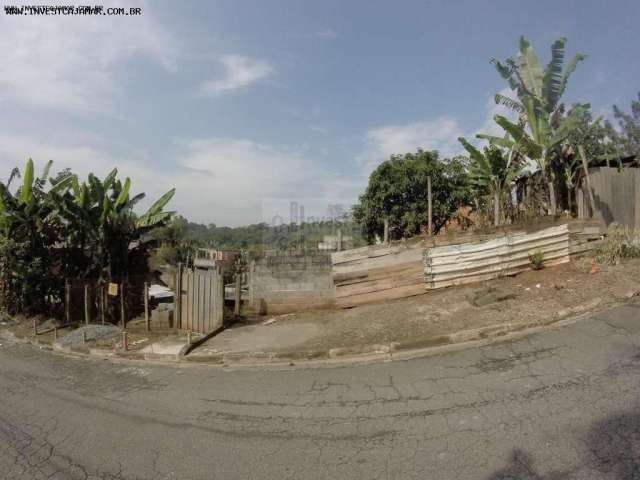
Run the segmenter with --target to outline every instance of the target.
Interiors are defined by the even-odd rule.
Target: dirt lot
[[[491,335],[501,331],[514,330],[550,323],[581,312],[604,307],[608,304],[628,300],[640,293],[640,260],[629,260],[617,266],[599,266],[594,272],[588,259],[582,259],[566,265],[529,272],[476,285],[448,288],[409,298],[339,310],[324,310],[278,316],[252,317],[237,323],[189,354],[195,360],[213,355],[247,355],[288,358],[311,358],[407,349],[450,343]],[[165,350],[167,341],[173,349],[183,346],[187,339],[172,330],[154,329],[147,333],[142,319],[136,319],[127,324],[131,351],[140,351],[152,345],[160,345]],[[0,330],[10,330],[18,337],[33,338],[33,323],[31,319],[5,319],[0,319]],[[122,336],[117,332],[98,339],[88,335],[87,347],[122,349]],[[38,320],[38,341],[48,343],[54,340],[50,322]],[[58,330],[59,339],[71,333],[70,329]],[[84,346],[76,330],[74,343]]]
[[[224,332],[199,349],[194,355],[205,355],[213,353],[249,351],[275,354],[279,356],[319,356],[333,349],[357,352],[360,347],[376,345],[397,347],[403,349],[448,343],[452,340],[449,335],[474,329],[504,328],[507,323],[512,330],[549,323],[582,311],[601,307],[607,304],[629,299],[640,292],[640,260],[631,260],[613,267],[599,266],[593,274],[589,260],[583,259],[572,263],[539,271],[530,271],[514,277],[503,278],[478,285],[449,288],[409,298],[335,311],[319,311],[276,317],[253,318]]]

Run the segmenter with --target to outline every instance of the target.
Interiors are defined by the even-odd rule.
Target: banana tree
[[[481,151],[472,145],[463,137],[459,137],[458,140],[469,154],[471,159],[469,166],[469,174],[476,187],[487,192],[493,197],[494,209],[494,226],[499,226],[501,215],[500,209],[501,199],[504,193],[521,172],[523,165],[522,158],[515,148],[515,142],[507,138],[501,139],[492,136],[493,142]],[[498,147],[496,143],[511,147],[507,150]]]
[[[70,255],[76,259],[69,264],[80,271],[68,272],[83,276],[97,276],[103,279],[126,275],[128,268],[128,253],[133,243],[139,240],[145,233],[162,224],[172,216],[174,212],[162,211],[175,193],[174,189],[167,192],[148,209],[141,217],[137,217],[133,210],[134,206],[145,197],[144,193],[130,196],[131,180],[127,177],[123,183],[117,179],[117,169],[113,169],[102,181],[90,173],[87,181],[80,183],[76,175],[70,174],[62,178],[52,187],[51,192],[61,216],[69,227],[67,239]]]
[[[55,298],[59,294],[59,290],[52,278],[51,268],[54,260],[50,250],[55,243],[59,226],[43,188],[46,183],[52,162],[47,163],[41,176],[35,178],[33,161],[29,158],[22,173],[22,183],[14,194],[8,189],[13,179],[20,177],[20,172],[17,168],[13,170],[7,183],[0,182],[0,271],[3,293],[3,305],[10,310],[21,310],[28,313],[34,311],[47,311],[47,299]]]
[[[551,167],[552,162],[562,155],[562,146],[565,141],[578,125],[580,116],[589,108],[588,104],[576,106],[569,115],[561,119],[554,125],[547,122],[546,117],[540,115],[537,127],[528,130],[521,124],[514,123],[502,115],[496,115],[494,119],[498,125],[514,138],[519,145],[519,150],[537,164],[549,189],[549,213],[555,216],[557,209],[555,190],[555,181]]]
[[[573,114],[561,120],[559,112],[560,100],[566,89],[568,81],[578,64],[587,57],[582,54],[576,54],[564,68],[566,38],[560,38],[551,45],[551,60],[543,70],[534,49],[523,35],[520,39],[519,54],[516,60],[508,58],[503,64],[495,59],[491,60],[499,74],[508,82],[509,86],[517,95],[517,100],[500,94],[495,95],[495,102],[516,111],[520,117],[520,126],[501,116],[495,116],[495,121],[523,146],[522,150],[531,160],[535,161],[543,176],[549,191],[549,214],[556,215],[557,205],[553,171],[550,167],[552,162],[560,153],[561,144],[577,125],[577,118],[584,110],[589,108],[588,103],[574,108]]]

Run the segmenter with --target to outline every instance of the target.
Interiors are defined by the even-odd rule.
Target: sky
[[[610,115],[613,103],[626,109],[640,89],[640,62],[636,61],[640,37],[640,3],[636,0],[494,1],[260,0],[120,2],[103,5],[142,8],[141,16],[9,16],[0,11],[0,179],[6,180],[12,168],[31,156],[39,169],[51,158],[55,171],[68,167],[84,177],[91,171],[103,177],[114,167],[133,180],[133,190],[147,192],[149,202],[174,186],[177,191],[170,207],[193,221],[232,226],[268,221],[272,212],[294,200],[320,212],[324,205],[350,205],[361,194],[374,167],[392,155],[423,149],[438,150],[443,158],[462,153],[457,137],[497,131],[491,117],[500,111],[493,102],[495,92],[509,93],[489,61],[493,57],[502,60],[517,53],[519,35],[526,34],[546,64],[553,39],[568,37],[567,56],[580,52],[590,55],[574,72],[565,95],[565,102],[590,102],[596,114]]]

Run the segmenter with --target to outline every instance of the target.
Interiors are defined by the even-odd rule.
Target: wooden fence
[[[482,242],[435,247],[426,250],[424,271],[427,290],[489,280],[503,276],[516,274],[531,268],[529,257],[530,253],[543,252],[543,265],[548,266],[569,262],[569,233],[568,224],[548,228],[534,233],[514,232]]]
[[[176,305],[177,323],[180,329],[206,334],[223,327],[224,313],[224,287],[222,271],[216,269],[189,269],[177,272],[176,285],[178,294],[176,298],[178,305]]]
[[[333,279],[336,289],[336,302],[338,306],[347,307],[375,301],[386,300],[416,295],[424,293],[423,259],[424,245],[421,241],[413,244],[400,244],[371,246],[333,253],[331,256],[333,272]]]
[[[586,181],[581,186],[577,195],[578,213],[580,218],[589,218],[593,212],[594,219],[598,220],[602,227],[607,227],[613,222],[623,225],[640,228],[640,168],[623,168],[619,170],[615,168],[601,167],[590,169],[590,181],[594,196],[595,208],[591,207],[588,193],[586,189]]]

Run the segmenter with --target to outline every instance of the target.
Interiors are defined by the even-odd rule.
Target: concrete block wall
[[[332,275],[332,268],[330,255],[322,253],[307,254],[299,253],[283,253],[281,254],[271,254],[252,262],[250,270],[249,287],[250,302],[252,309],[264,314],[277,314],[294,312],[304,310],[330,307],[334,305],[335,297],[335,290]]]

